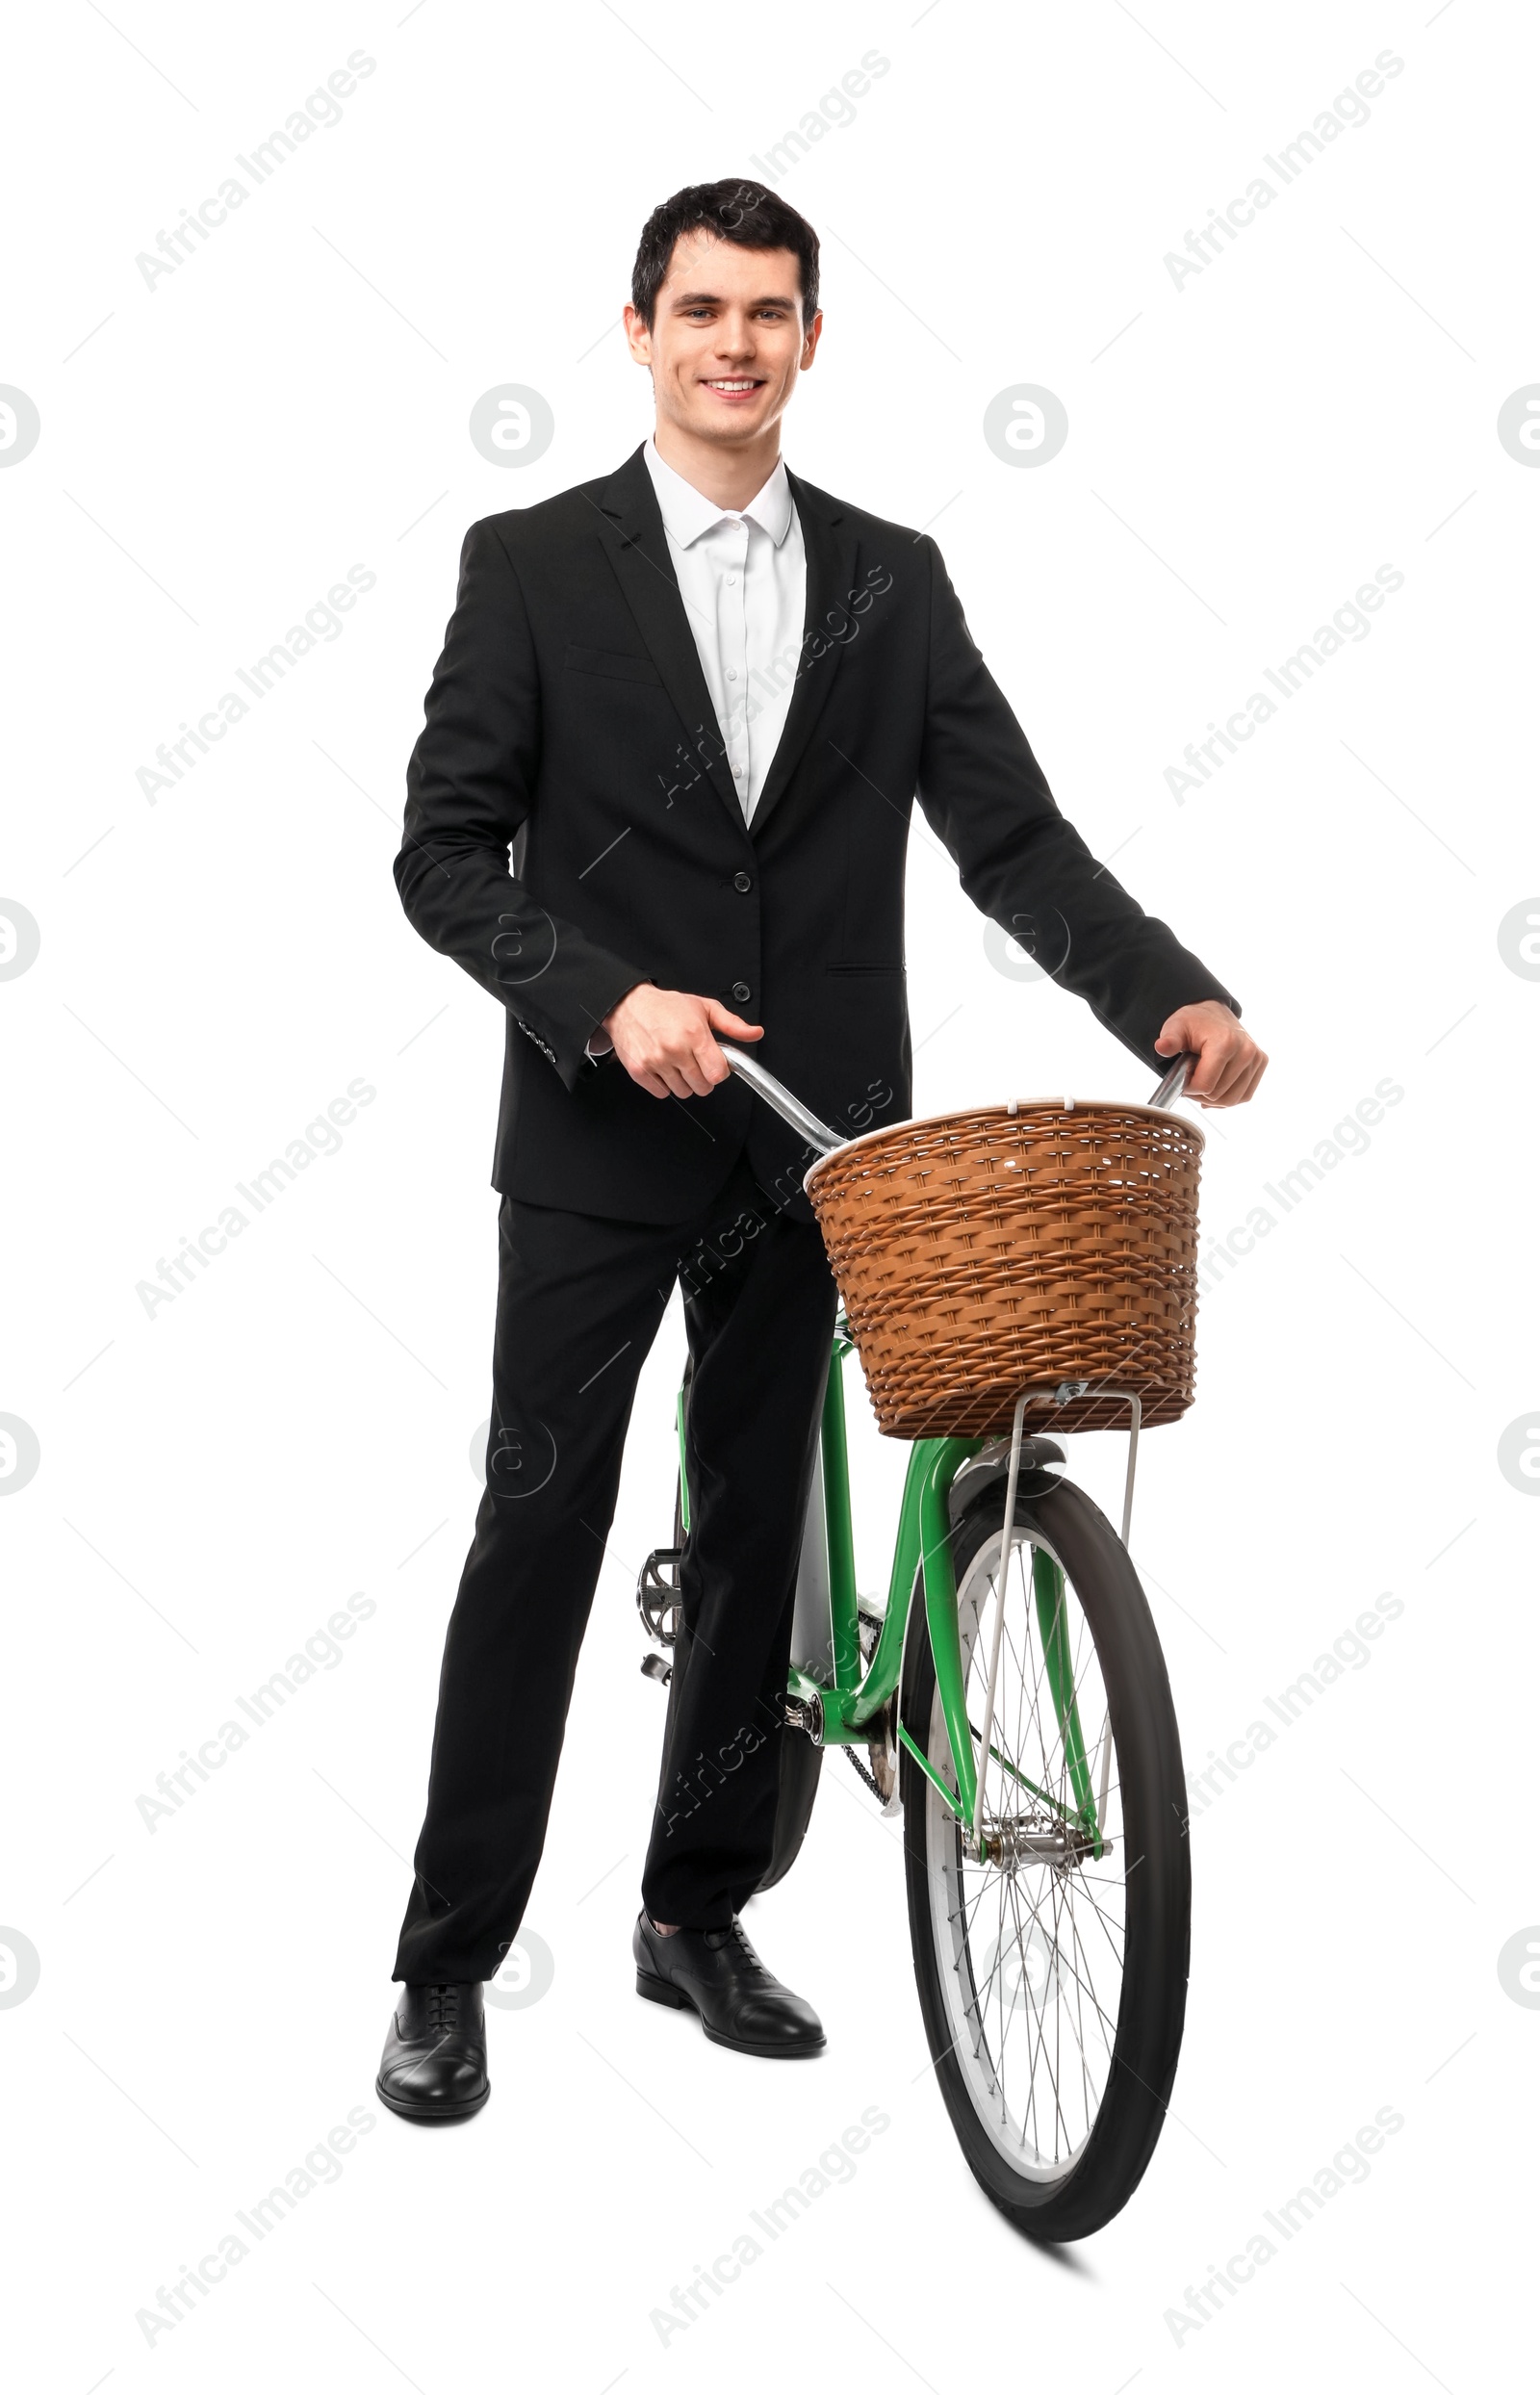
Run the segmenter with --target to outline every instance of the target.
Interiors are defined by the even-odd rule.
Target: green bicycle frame
[[[826,1686],[793,1666],[788,1692],[818,1705],[824,1744],[865,1744],[899,1687],[904,1638],[917,1574],[957,1787],[950,1790],[901,1722],[896,1736],[968,1829],[979,1832],[980,1778],[973,1731],[967,1716],[948,1498],[958,1471],[987,1443],[982,1436],[921,1439],[911,1447],[883,1623],[869,1665],[861,1670],[842,1367],[853,1346],[841,1323],[835,1332],[821,1423],[825,1521],[829,1568],[833,1683]],[[1100,1850],[1095,1801],[1075,1696],[1065,1612],[1063,1571],[1050,1556],[1036,1548],[1033,1558],[1034,1593],[1047,1678],[1077,1809],[1072,1823]],[[1021,1778],[991,1745],[995,1761],[1014,1778]]]

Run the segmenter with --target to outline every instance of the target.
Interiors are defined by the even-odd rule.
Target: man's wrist
[[[613,1051],[614,1041],[607,1027],[616,1011],[633,990],[647,985],[644,980],[638,980],[622,992],[596,1028],[585,1047],[585,1053],[593,1062]]]

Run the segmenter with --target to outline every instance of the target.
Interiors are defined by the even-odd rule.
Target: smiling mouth
[[[732,398],[746,398],[763,386],[763,378],[724,377],[720,378],[705,378],[704,387],[710,389],[722,396]]]

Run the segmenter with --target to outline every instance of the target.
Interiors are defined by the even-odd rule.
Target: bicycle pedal
[[[670,1547],[651,1551],[637,1579],[637,1607],[649,1635],[663,1646],[673,1644],[680,1604],[680,1570],[683,1549]]]

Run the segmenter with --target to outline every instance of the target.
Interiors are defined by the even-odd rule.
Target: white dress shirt
[[[778,461],[765,484],[739,513],[720,508],[665,462],[650,437],[644,454],[663,519],[671,557],[746,823],[751,820],[784,726],[803,635],[807,575],[805,546],[783,462]]]
[[[746,825],[751,821],[784,727],[803,637],[807,576],[805,544],[783,463],[779,460],[764,485],[741,511],[723,510],[665,462],[650,437],[643,451],[661,512],[671,558]],[[609,1052],[608,1035],[597,1030],[587,1046],[591,1057]]]

